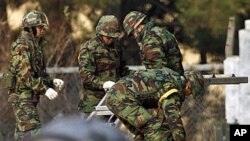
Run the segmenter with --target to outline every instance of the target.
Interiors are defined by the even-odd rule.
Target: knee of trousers
[[[37,121],[38,122],[34,122],[30,123],[32,122],[23,125],[19,124],[18,127],[19,131],[24,132],[26,132],[32,130],[39,129],[41,127],[41,123]]]
[[[123,100],[120,98],[114,95],[110,94],[108,94],[106,99],[106,103],[107,107],[111,110],[109,111],[116,112],[114,111],[118,110],[119,105],[121,104]]]

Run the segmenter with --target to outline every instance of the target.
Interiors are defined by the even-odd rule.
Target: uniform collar
[[[21,36],[29,40],[34,40],[39,41],[39,38],[37,38],[31,33],[26,31],[22,31],[21,34]]]
[[[103,40],[102,40],[100,36],[96,35],[95,34],[95,38],[98,43],[103,47],[109,49],[110,49],[114,48],[114,44],[116,43],[114,43],[111,45],[106,45]],[[114,40],[114,42],[115,42],[115,41]]]
[[[140,33],[137,37],[137,39],[136,37],[137,42],[141,42],[142,39],[145,38],[146,34],[147,36],[148,31],[150,31],[153,26],[154,28],[155,24],[154,23],[150,21],[151,22],[149,22],[146,24],[145,25],[141,32]]]

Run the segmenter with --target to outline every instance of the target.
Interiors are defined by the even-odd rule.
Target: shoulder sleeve
[[[102,89],[102,86],[104,82],[100,80],[100,78],[95,75],[96,68],[95,63],[95,61],[93,57],[94,48],[90,46],[94,45],[89,41],[82,46],[82,47],[79,52],[78,59],[79,69],[80,77],[82,81],[83,85],[87,86],[93,89]]]
[[[28,46],[23,44],[19,44],[14,48],[12,48],[12,67],[13,65],[16,71],[17,83],[17,85],[27,87],[32,90],[35,94],[37,93],[41,94],[47,90],[48,88],[48,86],[44,83],[43,78],[39,77],[35,77],[31,67],[31,63],[30,60],[31,54]]]
[[[180,91],[177,86],[170,82],[168,82],[164,84],[162,90],[161,88],[160,93],[162,93],[160,98],[158,102],[158,106],[161,107],[162,103],[163,100],[168,98],[170,95],[174,94],[178,94]]]
[[[142,43],[142,50],[143,54],[142,54],[144,65],[145,63],[146,68],[150,68],[148,69],[155,68],[162,68],[162,62],[164,58],[165,57],[163,52],[162,51],[162,45],[163,45],[160,37],[152,31],[150,31],[148,35],[145,38]]]

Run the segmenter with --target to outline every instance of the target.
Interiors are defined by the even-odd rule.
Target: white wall
[[[226,108],[226,117],[227,123],[232,124],[236,123],[244,125],[245,124],[250,124],[250,83],[243,83],[245,84],[235,85],[226,85],[225,88],[226,98],[225,102]],[[239,56],[230,57],[225,60],[224,61],[224,74],[230,74],[234,73],[239,76],[247,76],[249,79],[250,73],[250,24],[250,20],[246,20],[245,23],[245,29],[243,29],[239,30]]]

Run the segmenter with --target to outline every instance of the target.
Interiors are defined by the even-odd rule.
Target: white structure
[[[250,74],[250,67],[249,63],[250,59],[250,20],[246,20],[245,23],[245,29],[240,30],[239,33],[239,50],[240,48],[239,57],[240,62],[239,65],[240,70],[240,75],[248,76],[249,78]],[[250,124],[250,83],[246,83],[248,84],[241,84],[240,87],[239,103],[238,120],[239,124]]]
[[[237,120],[238,114],[238,99],[240,91],[240,85],[225,85],[225,111],[227,123],[232,124],[236,123],[238,119]],[[229,57],[225,60],[224,61],[224,74],[226,74],[230,75],[234,74],[237,76],[239,76],[240,75],[235,72],[239,72],[239,57],[237,56],[232,56],[234,57]]]
[[[236,122],[240,124],[250,124],[250,83],[246,83],[248,84],[232,85],[227,85],[225,86],[226,100],[226,117],[227,123],[232,124],[236,123]],[[235,57],[237,56],[227,58],[224,62],[224,74],[233,74],[233,73],[237,76],[250,76],[250,67],[249,63],[250,59],[250,20],[246,20],[245,23],[245,29],[240,30],[239,33],[239,57]]]

